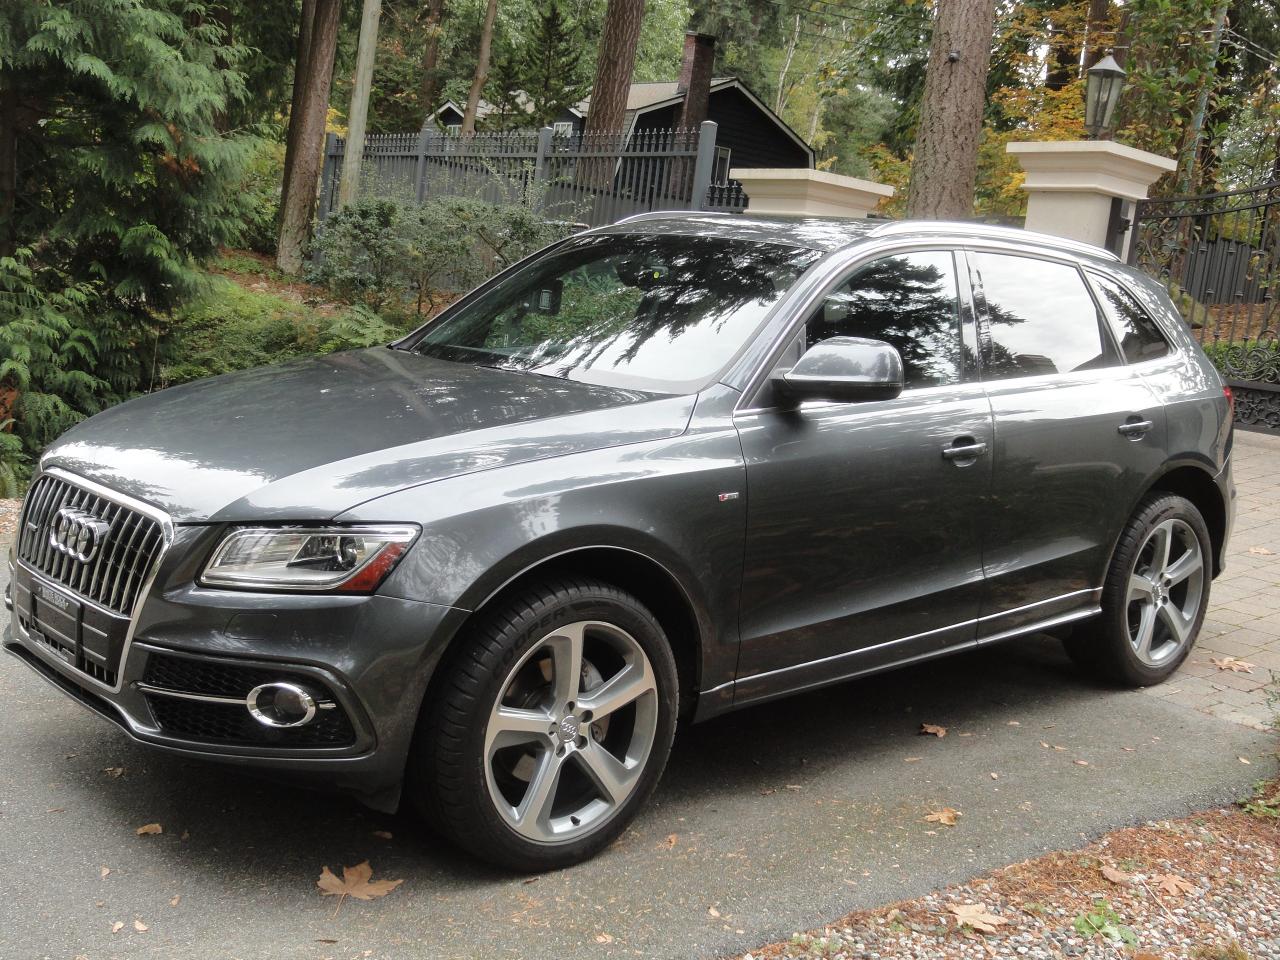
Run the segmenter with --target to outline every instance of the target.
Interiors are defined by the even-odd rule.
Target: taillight
[[[1234,396],[1231,386],[1223,385],[1223,393],[1229,404],[1229,412],[1234,420]]]

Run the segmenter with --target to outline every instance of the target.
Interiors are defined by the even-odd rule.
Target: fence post
[[[541,185],[547,175],[547,160],[552,150],[553,129],[550,125],[539,128],[538,132],[532,184],[535,189],[541,189]],[[536,198],[536,206],[540,211],[546,196],[546,191],[544,190]]]
[[[718,126],[716,122],[707,120],[700,124],[693,178],[693,186],[690,201],[690,209],[696,211],[705,209],[707,204],[707,195],[713,176],[716,142]]]
[[[424,120],[424,124],[419,133],[416,147],[415,180],[415,198],[418,203],[422,203],[425,198],[426,159],[428,147],[429,130],[428,122]]]
[[[324,152],[324,161],[322,169],[320,202],[317,217],[318,221],[324,221],[330,212],[335,175],[338,168],[337,162],[337,136],[330,131],[326,136]]]

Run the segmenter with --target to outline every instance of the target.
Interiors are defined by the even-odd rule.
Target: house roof
[[[685,96],[677,81],[633,82],[628,91],[625,122],[625,129],[630,133],[639,117],[646,113],[666,108],[680,103]],[[732,77],[713,78],[710,85],[710,95],[729,90],[737,90],[742,94],[787,137],[808,154],[811,165],[814,158],[814,151],[803,139],[738,78]],[[589,111],[591,99],[588,95],[568,110],[579,117],[586,117]],[[497,108],[482,99],[477,108],[477,117],[482,119],[496,112]],[[448,107],[460,115],[464,112],[463,108],[452,101],[448,101],[429,116],[433,120]],[[517,91],[516,98],[518,104],[527,111],[532,112],[532,105],[522,91]]]

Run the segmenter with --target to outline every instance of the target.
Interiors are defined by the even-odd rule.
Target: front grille
[[[307,747],[343,747],[354,743],[355,735],[349,719],[340,705],[318,711],[316,719],[305,726],[293,728],[271,728],[258,723],[243,704],[225,704],[197,701],[148,692],[146,699],[156,723],[164,733],[185,739],[252,746]],[[257,685],[274,682],[291,682],[308,689],[317,700],[335,701],[331,691],[312,676],[289,671],[152,652],[148,658],[143,680],[149,686],[179,692],[242,699]]]
[[[140,590],[163,545],[163,529],[158,520],[90,492],[56,476],[46,475],[36,480],[27,496],[20,528],[18,557],[40,573],[101,606],[126,616],[131,614]],[[84,563],[55,549],[50,541],[51,528],[58,511],[65,507],[76,509],[108,524],[110,529],[102,538],[95,555]]]

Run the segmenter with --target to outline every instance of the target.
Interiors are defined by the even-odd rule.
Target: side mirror
[[[773,378],[772,383],[781,396],[793,401],[818,400],[848,402],[891,399],[898,397],[904,386],[903,365],[898,350],[882,341],[850,337],[835,337],[820,342],[808,350],[790,370]]]

